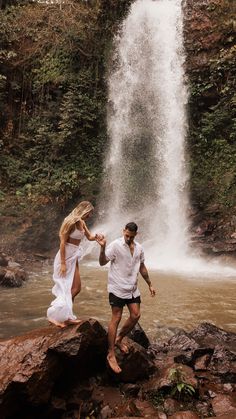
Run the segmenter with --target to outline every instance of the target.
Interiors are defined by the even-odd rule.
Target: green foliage
[[[128,8],[130,1],[126,0],[120,2],[110,0],[110,7],[102,0],[95,2],[86,2],[81,0],[59,5],[55,3],[28,2],[22,7],[20,3],[1,11],[0,46],[0,105],[1,115],[0,126],[1,136],[0,149],[2,190],[15,193],[20,197],[36,198],[43,195],[49,199],[65,202],[83,193],[90,195],[96,195],[102,170],[103,153],[106,143],[106,87],[104,79],[107,58],[115,25]]]
[[[230,2],[224,1],[214,10],[214,19],[218,26],[216,31],[220,32],[221,37],[216,49],[208,52],[208,66],[200,66],[189,74],[190,84],[190,101],[189,153],[190,159],[191,181],[190,185],[192,201],[197,207],[203,209],[212,204],[217,204],[222,212],[226,212],[235,205],[236,195],[236,104],[234,91],[236,62],[235,47],[235,38],[232,24]]]
[[[190,397],[194,397],[195,391],[194,387],[190,384],[186,382],[186,378],[184,373],[181,368],[181,367],[177,368],[173,368],[170,370],[169,377],[172,383],[171,397],[172,396],[176,397],[180,400],[181,399],[183,400]]]
[[[158,390],[155,390],[149,393],[149,398],[155,407],[156,407],[162,411],[169,413],[165,408],[165,399],[171,397],[176,398],[182,403],[181,406],[186,406],[186,410],[188,410],[187,406],[192,403],[192,399],[196,396],[196,390],[191,384],[187,382],[186,377],[183,371],[181,366],[174,368],[169,369],[169,376],[170,384]]]
[[[236,196],[236,115],[225,103],[211,107],[210,112],[205,112],[199,121],[198,126],[192,134],[191,159],[192,185],[192,192],[194,199],[200,206],[204,207],[212,202],[216,202],[226,208],[234,205]]]

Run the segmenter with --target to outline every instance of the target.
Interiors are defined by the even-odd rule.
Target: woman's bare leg
[[[74,301],[75,296],[79,294],[81,290],[81,282],[79,268],[78,262],[76,262],[75,272],[74,275],[71,291],[72,297],[72,301]]]
[[[76,264],[73,281],[71,289],[72,300],[74,303],[74,298],[78,295],[81,290],[81,282],[79,268],[78,262],[77,260]],[[65,325],[76,324],[80,323],[82,321],[78,319],[72,320],[74,319],[67,319],[64,323]]]

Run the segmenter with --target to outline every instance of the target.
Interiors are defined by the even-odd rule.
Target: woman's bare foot
[[[66,327],[66,323],[65,322],[61,322],[61,323],[51,319],[48,319],[49,322],[54,325],[58,327],[62,328]]]
[[[66,325],[74,324],[78,324],[81,323],[81,320],[77,319],[73,320],[74,319],[69,319],[64,322]]]
[[[107,357],[107,361],[111,369],[117,374],[118,374],[122,371],[118,364],[115,356],[110,354],[108,354]]]
[[[120,350],[122,352],[126,354],[130,353],[129,352],[129,350],[128,346],[117,338],[115,344]]]

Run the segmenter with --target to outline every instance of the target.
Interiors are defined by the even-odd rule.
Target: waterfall
[[[138,0],[131,7],[130,13],[124,22],[115,41],[115,50],[109,78],[109,96],[108,129],[110,140],[110,147],[105,166],[106,178],[104,182],[106,210],[109,216],[109,224],[112,230],[116,230],[120,221],[121,225],[130,220],[137,221],[140,233],[147,246],[153,249],[157,258],[164,257],[171,253],[174,258],[186,253],[188,244],[187,236],[188,224],[186,215],[188,206],[185,148],[186,115],[185,108],[187,97],[183,67],[184,59],[181,0]]]
[[[137,0],[131,6],[129,14],[122,24],[114,43],[114,51],[110,66],[108,113],[108,131],[110,142],[104,169],[104,179],[101,196],[101,211],[106,221],[102,227],[109,240],[120,235],[125,224],[130,221],[135,221],[139,227],[139,234],[137,238],[144,246],[148,267],[176,271],[186,269],[194,270],[199,261],[192,258],[189,248],[189,224],[187,215],[189,211],[187,163],[185,144],[187,124],[186,119],[186,107],[188,96],[184,71],[185,57],[183,43],[183,20],[181,0]]]

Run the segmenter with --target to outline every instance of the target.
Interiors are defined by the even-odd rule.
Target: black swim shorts
[[[120,307],[120,308],[124,307],[124,306],[129,304],[136,303],[140,304],[141,303],[141,299],[140,296],[131,298],[132,299],[125,299],[118,297],[112,293],[109,293],[109,302],[111,306],[116,307]]]

